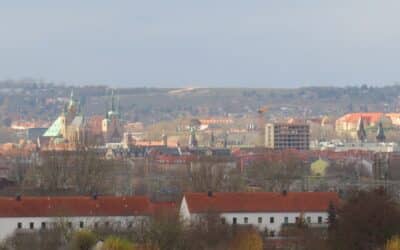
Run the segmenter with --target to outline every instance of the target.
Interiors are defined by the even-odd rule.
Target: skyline
[[[5,36],[0,41],[0,79],[14,79],[31,78],[76,85],[87,84],[97,84],[130,87],[262,87],[271,88],[313,86],[351,86],[364,84],[378,86],[394,84],[400,80],[396,65],[399,56],[400,32],[396,29],[400,21],[396,11],[400,6],[397,1],[386,1],[384,5],[372,0],[362,1],[336,1],[332,3],[322,3],[318,1],[282,1],[276,2],[254,1],[247,3],[225,1],[206,1],[191,3],[174,0],[167,3],[160,1],[144,2],[134,1],[120,1],[116,4],[108,1],[72,1],[57,3],[47,0],[32,2],[26,1],[15,3],[3,3],[0,12],[0,29]]]

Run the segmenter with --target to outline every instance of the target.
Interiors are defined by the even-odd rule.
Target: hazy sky
[[[291,87],[309,85],[352,85],[364,83],[378,85],[400,81],[400,0],[394,0],[246,0],[156,0],[67,0],[63,1],[47,0],[19,0],[15,1],[0,1],[0,79],[20,79],[25,77],[72,84],[112,84],[130,86],[215,86]]]

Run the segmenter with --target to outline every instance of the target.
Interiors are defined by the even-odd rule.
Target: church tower
[[[122,123],[121,121],[119,112],[116,107],[115,97],[114,90],[112,90],[111,97],[111,102],[110,109],[106,114],[106,116],[104,120],[103,118],[102,125],[102,130],[105,141],[106,142],[121,142],[121,141],[123,137],[123,130]]]

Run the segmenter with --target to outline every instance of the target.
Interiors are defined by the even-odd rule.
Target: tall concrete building
[[[308,150],[310,142],[310,130],[308,124],[298,123],[267,123],[265,129],[265,145],[267,148],[280,149],[284,149],[291,148],[301,150]]]

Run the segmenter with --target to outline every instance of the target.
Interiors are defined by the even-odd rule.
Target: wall
[[[322,224],[326,224],[328,216],[327,212],[306,212],[302,213],[298,212],[276,213],[263,212],[253,213],[223,213],[219,216],[224,217],[227,224],[233,224],[233,218],[235,217],[238,225],[251,225],[257,228],[261,231],[268,230],[269,232],[274,231],[276,236],[280,231],[281,227],[285,222],[285,217],[288,217],[288,223],[292,224],[296,222],[296,217],[300,217],[302,215],[306,223],[309,216],[311,220],[309,223],[314,224],[318,224],[318,217],[322,217]],[[200,214],[190,214],[190,221],[195,221],[200,219]],[[181,209],[181,214],[182,218],[188,218],[187,213],[185,213],[185,209]],[[257,222],[259,217],[262,217],[262,223]],[[274,223],[269,222],[271,217],[274,217]],[[247,217],[248,219],[247,223],[245,223],[244,218]]]
[[[83,222],[83,228],[93,227],[95,222],[99,223],[99,226],[105,225],[106,222],[108,222],[110,226],[117,227],[128,227],[129,224],[134,224],[131,226],[136,226],[147,220],[149,218],[146,216],[109,216],[111,217],[103,216],[91,217],[4,217],[0,218],[0,241],[5,239],[6,237],[11,236],[18,227],[18,223],[22,223],[22,230],[30,230],[30,223],[34,223],[34,230],[40,229],[42,222],[46,222],[46,228],[50,228],[53,223],[65,223],[72,222],[72,228],[76,229],[80,228],[80,222]]]

